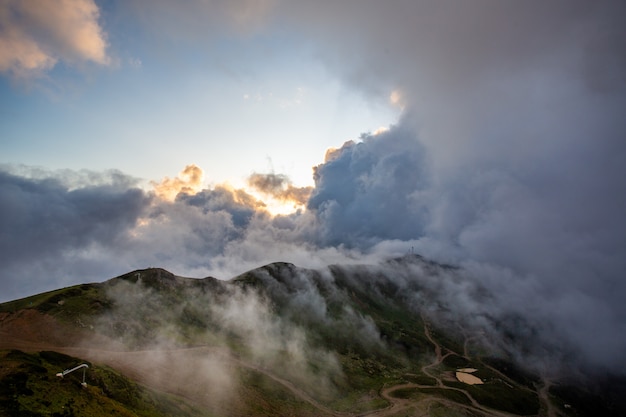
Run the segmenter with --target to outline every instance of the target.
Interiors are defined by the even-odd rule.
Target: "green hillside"
[[[454,330],[438,317],[446,308],[423,279],[443,279],[455,269],[429,262],[415,255],[393,260],[383,269],[371,265],[333,266],[323,270],[302,269],[288,263],[275,263],[258,268],[227,281],[181,278],[159,268],[135,271],[99,284],[84,284],[0,304],[0,331],[9,336],[0,347],[28,349],[2,351],[2,385],[0,410],[7,415],[213,415],[217,416],[428,415],[488,416],[497,415],[591,415],[585,404],[591,403],[606,415],[620,415],[622,408],[614,401],[568,382],[543,388],[546,381],[522,368],[501,352],[490,352],[476,334]],[[77,375],[60,380],[54,376],[58,371],[82,362],[89,363],[87,389],[80,386]],[[459,380],[457,371],[465,369],[482,383],[472,386]],[[77,359],[50,350],[75,354]]]
[[[191,406],[175,396],[156,392],[132,381],[110,368],[98,366],[57,352],[47,351],[36,353],[26,353],[17,350],[5,351],[0,351],[0,415],[20,417],[51,416],[101,416],[108,415],[148,417],[173,416],[201,416],[207,414]],[[85,362],[90,366],[85,374],[86,387],[82,385],[84,373],[80,370],[60,378],[55,374]]]

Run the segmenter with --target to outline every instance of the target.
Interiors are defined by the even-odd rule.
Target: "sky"
[[[326,149],[395,121],[401,111],[387,100],[370,100],[367,95],[346,86],[326,68],[311,43],[280,28],[265,30],[242,27],[231,14],[240,12],[235,5],[215,6],[223,9],[220,16],[214,16],[214,6],[200,3],[178,12],[180,21],[170,20],[176,6],[165,2],[150,12],[151,4],[112,2],[59,2],[53,19],[45,19],[38,2],[4,2],[6,52],[0,67],[3,71],[2,92],[3,161],[53,169],[96,170],[117,169],[142,179],[159,180],[165,176],[174,176],[188,164],[195,164],[205,171],[207,184],[229,182],[242,187],[247,177],[256,171],[285,173],[302,186],[313,185],[311,167],[320,162]],[[195,13],[204,13],[208,22],[196,21]],[[187,19],[198,28],[193,31],[187,27]],[[242,4],[243,10],[253,6]]]
[[[227,278],[272,261],[288,261],[307,268],[336,263],[370,262],[415,251],[433,259],[462,267],[501,297],[499,304],[563,328],[564,341],[591,355],[615,358],[626,349],[626,280],[626,32],[626,7],[622,1],[392,1],[305,2],[272,0],[254,1],[125,1],[61,0],[54,2],[4,0],[0,10],[0,302],[76,283],[100,281],[139,268],[159,266],[181,276]]]

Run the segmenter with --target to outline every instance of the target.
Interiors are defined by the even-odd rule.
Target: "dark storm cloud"
[[[321,224],[321,238],[324,245],[335,245],[344,244],[365,248],[385,239],[416,239],[423,235],[423,225],[427,220],[422,193],[429,184],[429,175],[423,150],[412,131],[394,127],[389,131],[374,135],[364,134],[360,143],[347,142],[340,149],[328,151],[326,162],[314,168],[315,189],[308,202],[308,208],[314,211]]]
[[[135,223],[150,200],[140,189],[127,187],[127,182],[103,184],[72,189],[59,178],[32,179],[0,171],[0,261],[3,266],[3,300],[17,294],[24,295],[43,286],[47,288],[55,287],[59,284],[54,278],[58,262],[61,269],[67,268],[62,258],[80,258],[80,251],[88,252],[91,245],[95,243],[105,246],[114,245]],[[38,274],[32,274],[34,264],[39,264]],[[123,174],[115,173],[112,177],[124,180]],[[91,173],[92,178],[98,174]]]
[[[314,218],[305,214],[273,218],[264,210],[264,204],[244,191],[221,186],[203,189],[194,194],[192,190],[185,188],[171,202],[167,196],[162,197],[163,183],[155,184],[155,192],[147,192],[137,187],[137,180],[115,171],[100,173],[84,171],[51,171],[27,167],[3,166],[0,172],[0,260],[3,266],[0,276],[1,300],[5,301],[61,286],[104,279],[139,268],[161,266],[182,275],[201,277],[216,273],[222,278],[228,278],[272,260],[286,258],[310,266],[313,259],[319,265],[319,257],[313,254],[317,249],[304,243],[312,233]],[[331,259],[340,259],[330,249]]]
[[[177,196],[176,201],[200,209],[203,213],[223,211],[229,213],[236,228],[245,228],[249,223],[257,208],[262,208],[264,204],[241,190],[232,190],[219,186],[212,189],[205,189],[194,195],[186,194],[182,193]]]
[[[0,172],[0,190],[2,229],[10,239],[5,239],[2,243],[2,256],[6,256],[5,261],[18,260],[24,256],[61,250],[66,247],[77,246],[87,243],[94,238],[104,242],[111,242],[122,232],[133,225],[147,201],[145,195],[138,189],[119,188],[113,185],[105,186],[96,186],[71,190],[57,179],[32,180]]]
[[[486,1],[468,2],[438,1],[396,2],[392,8],[375,2],[344,2],[330,9],[292,2],[275,13],[318,41],[320,57],[347,83],[372,97],[386,98],[392,90],[400,91],[405,112],[397,127],[386,134],[390,145],[401,132],[414,139],[401,156],[422,155],[415,163],[427,182],[406,183],[386,174],[389,168],[372,174],[350,163],[351,159],[375,167],[389,154],[383,145],[374,150],[365,143],[348,145],[336,157],[317,168],[318,178],[309,206],[315,210],[329,244],[347,243],[372,250],[412,246],[423,253],[460,264],[497,297],[492,315],[502,317],[514,313],[559,330],[564,345],[572,346],[590,363],[609,365],[626,349],[626,310],[621,299],[626,292],[623,272],[626,268],[626,178],[624,164],[626,160],[626,62],[624,58],[626,5],[622,2],[549,1],[545,2]],[[356,152],[359,147],[372,151],[366,158]],[[380,178],[384,186],[377,187],[371,178]],[[397,167],[411,166],[399,159]],[[409,199],[416,191],[419,198]]]
[[[341,76],[346,83],[372,96],[386,99],[394,88],[401,93],[407,114],[406,123],[420,130],[420,140],[427,148],[439,175],[459,175],[456,170],[489,165],[503,165],[509,170],[529,167],[533,160],[551,155],[551,164],[564,161],[552,159],[571,148],[580,149],[602,130],[602,137],[612,130],[614,140],[624,136],[615,132],[624,132],[623,117],[617,114],[624,104],[626,63],[623,58],[626,6],[623,2],[546,1],[540,5],[528,2],[496,1],[457,2],[453,1],[394,2],[393,8],[374,2],[347,2],[326,8],[300,3],[290,3],[277,8],[276,15],[288,22],[297,22],[299,30],[316,39],[320,54],[330,69]]]
[[[365,136],[361,143],[349,142],[339,149],[329,152],[326,162],[316,168],[316,187],[308,205],[316,217],[323,245],[353,245],[365,250],[401,253],[411,247],[442,260],[450,260],[464,269],[455,279],[437,281],[435,295],[449,310],[449,320],[495,334],[529,332],[528,338],[492,340],[498,347],[540,366],[557,369],[566,362],[597,366],[596,372],[606,371],[611,364],[620,363],[626,344],[626,312],[622,300],[626,285],[622,277],[626,266],[626,224],[622,217],[626,209],[625,182],[617,155],[624,155],[619,146],[584,145],[585,150],[559,149],[566,161],[560,163],[555,154],[544,160],[529,160],[526,166],[470,166],[456,175],[436,178],[425,162],[424,150],[419,137],[393,127],[382,136]],[[389,277],[399,277],[398,271],[382,269]],[[419,297],[415,301],[420,305],[433,302]],[[419,271],[410,270],[408,275],[419,276]],[[476,297],[482,291],[488,299]]]

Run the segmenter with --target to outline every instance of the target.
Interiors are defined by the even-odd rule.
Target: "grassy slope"
[[[372,276],[367,269],[347,271],[340,267],[331,267],[332,280],[315,271],[303,270],[286,263],[275,263],[244,274],[230,281],[183,279],[161,269],[134,271],[104,283],[73,286],[0,305],[0,312],[14,312],[24,309],[35,309],[71,326],[89,329],[104,315],[113,315],[106,330],[110,337],[124,336],[129,348],[147,346],[164,327],[153,314],[154,310],[172,311],[169,336],[180,346],[202,344],[226,346],[246,360],[247,351],[238,339],[211,316],[203,303],[189,301],[199,299],[215,303],[225,302],[233,288],[261,293],[270,302],[273,313],[304,330],[312,346],[336,353],[343,375],[331,378],[333,395],[318,395],[314,386],[299,386],[322,404],[340,411],[362,412],[385,407],[389,403],[379,395],[383,387],[406,383],[432,386],[436,382],[420,369],[433,361],[434,349],[424,332],[424,323],[418,309],[409,307],[399,288],[385,277]],[[104,368],[89,369],[93,379],[86,391],[79,385],[51,378],[63,361],[52,354],[29,355],[16,352],[4,352],[1,360],[12,365],[2,367],[2,397],[2,406],[8,415],[21,407],[24,415],[54,406],[58,416],[80,407],[91,410],[87,415],[104,415],[114,409],[121,415],[132,410],[138,415],[198,415],[196,409],[186,407],[174,397],[159,396]],[[447,386],[465,389],[484,406],[524,415],[536,413],[539,407],[537,395],[532,392],[536,380],[504,361],[475,358],[469,361],[458,354],[463,351],[458,339],[429,324],[432,336],[450,355],[440,364],[429,369],[431,373],[440,377],[459,367],[478,367],[485,385],[472,387],[453,381],[446,382]],[[316,415],[316,409],[261,373],[249,369],[239,371],[239,378],[245,388],[242,394],[246,402],[242,409],[249,415]],[[131,312],[120,313],[109,296],[111,289],[138,284],[152,295]],[[457,391],[435,388],[412,388],[395,392],[398,397],[410,398],[426,395],[441,396],[461,404],[467,404],[467,397]],[[293,302],[305,289],[312,289],[324,299],[327,317],[320,320],[308,306]],[[352,326],[354,317],[366,318],[374,323],[378,333],[378,343],[363,343]],[[508,376],[510,382],[504,383],[484,364],[492,366]],[[77,403],[76,393],[86,394],[90,401]],[[58,393],[53,400],[42,394],[54,388]],[[569,399],[569,391],[562,389],[553,393]],[[289,379],[290,375],[276,368],[277,376]],[[307,368],[315,374],[317,364],[310,361]],[[428,268],[437,269],[436,264],[427,264]]]
[[[317,335],[319,343],[338,352],[346,378],[343,384],[337,384],[336,388],[342,398],[330,403],[335,409],[361,412],[384,407],[386,403],[383,399],[368,397],[368,393],[381,391],[383,387],[410,382],[431,386],[436,382],[421,371],[422,367],[433,360],[433,346],[424,333],[424,323],[419,312],[409,308],[399,296],[401,290],[391,281],[382,277],[372,277],[367,269],[350,274],[335,266],[332,270],[336,293],[326,289],[324,280],[313,272],[309,272],[319,291],[325,295],[331,315],[341,316],[341,308],[348,306],[360,315],[371,318],[376,325],[383,344],[374,346],[361,343],[344,328],[334,328],[326,322],[322,325],[308,319],[306,312],[294,318],[300,325],[306,326],[308,333]],[[488,407],[522,415],[533,414],[540,408],[537,394],[494,381],[489,386],[471,387],[464,384],[451,382],[449,386],[468,390],[481,403]],[[276,263],[237,277],[234,282],[261,289],[278,304],[279,314],[291,314],[285,307],[289,298],[297,294],[298,288],[290,288],[289,276],[293,275],[294,265]],[[458,403],[467,405],[469,399],[458,391],[433,388],[411,388],[392,394],[401,397],[408,392],[439,396]],[[476,366],[482,368],[480,361],[472,362],[454,355],[447,357],[443,363],[431,369],[434,374],[449,373],[459,367]],[[463,351],[458,342],[441,331],[435,329],[430,332],[447,351]],[[276,281],[283,292],[277,290]]]
[[[170,416],[202,416],[208,414],[190,406],[180,399],[173,396],[155,392],[143,387],[112,370],[107,368],[90,365],[86,373],[87,387],[81,386],[83,371],[79,370],[62,378],[55,376],[58,372],[85,362],[79,359],[54,352],[26,353],[15,350],[11,351],[0,351],[0,415],[13,416],[94,416],[109,415],[151,417]]]

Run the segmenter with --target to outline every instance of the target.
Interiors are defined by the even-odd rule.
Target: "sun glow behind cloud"
[[[312,191],[312,187],[296,187],[286,175],[271,173],[267,174],[253,173],[248,177],[246,185],[240,186],[234,186],[228,183],[221,184],[214,187],[224,190],[231,195],[234,202],[248,206],[256,210],[267,211],[271,216],[288,214],[305,209],[306,203]],[[159,182],[151,182],[153,193],[162,200],[173,202],[181,194],[193,196],[205,190],[209,190],[208,186],[204,184],[204,171],[195,164],[188,165],[174,178],[165,177]]]
[[[312,191],[312,187],[296,187],[286,175],[271,173],[267,174],[253,173],[247,180],[250,193],[266,204],[266,209],[271,215],[288,214],[304,209],[307,201]]]
[[[287,215],[306,209],[305,205],[292,200],[282,200],[271,195],[266,194],[253,189],[247,189],[246,192],[263,203],[264,205],[262,209],[272,216],[283,215]]]
[[[400,90],[396,89],[391,92],[389,98],[389,102],[394,106],[400,109],[404,109],[406,105],[405,100],[405,98],[403,94]]]
[[[166,200],[173,201],[179,193],[191,194],[191,195],[195,194],[201,190],[204,178],[204,173],[202,169],[194,164],[187,165],[175,178],[166,177],[159,183],[153,182],[151,183],[157,196]]]

